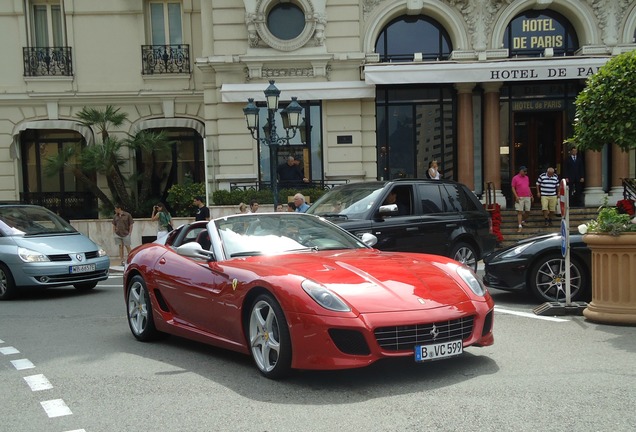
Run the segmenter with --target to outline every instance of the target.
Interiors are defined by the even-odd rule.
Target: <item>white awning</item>
[[[132,126],[130,132],[131,135],[136,135],[139,131],[147,129],[181,128],[195,129],[201,137],[205,137],[205,131],[204,124],[198,120],[185,118],[159,118],[157,119],[150,119],[139,121]]]
[[[375,86],[361,81],[343,81],[341,82],[302,82],[280,83],[276,82],[275,86],[281,90],[280,100],[289,101],[293,95],[302,101],[313,100],[371,99],[375,98]],[[265,101],[264,91],[269,84],[263,83],[256,84],[223,84],[221,90],[222,102],[247,102],[247,98],[254,98],[255,101]]]
[[[92,130],[88,127],[77,121],[63,120],[43,120],[39,121],[30,121],[22,123],[16,126],[13,131],[14,141],[17,142],[17,138],[21,132],[30,129],[54,129],[61,130],[59,129],[73,130],[81,134],[89,145],[93,143],[94,137]]]
[[[561,58],[519,59],[483,62],[456,62],[412,63],[367,65],[364,70],[365,83],[375,85],[437,83],[453,83],[472,82],[476,83],[495,82],[578,79],[585,79],[594,73],[609,60],[609,57],[563,57]]]

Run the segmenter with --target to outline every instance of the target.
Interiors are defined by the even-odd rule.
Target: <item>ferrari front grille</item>
[[[472,334],[474,322],[474,317],[470,316],[454,320],[431,323],[377,328],[374,333],[378,344],[383,349],[391,351],[413,350],[414,346],[424,344],[437,343],[460,339],[465,341]]]

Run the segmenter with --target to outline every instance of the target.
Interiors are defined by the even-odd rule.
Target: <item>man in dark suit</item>
[[[570,196],[570,205],[573,207],[581,207],[583,204],[583,195],[585,171],[584,160],[578,153],[577,147],[570,147],[570,155],[567,157],[565,166],[566,176],[568,180],[568,184]]]

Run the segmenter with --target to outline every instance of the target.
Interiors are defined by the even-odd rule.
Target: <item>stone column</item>
[[[500,157],[500,97],[499,90],[502,83],[484,83],[482,86],[484,90],[484,152],[484,165],[483,169],[484,175],[484,182],[490,182],[494,183],[495,191],[495,201],[503,207],[506,205],[506,200],[501,191],[501,179],[500,168],[501,164]]]
[[[609,193],[608,204],[615,205],[617,201],[623,199],[623,193],[622,178],[629,178],[629,153],[622,151],[617,145],[612,144],[611,152],[612,158],[611,163],[612,167],[611,186]]]
[[[474,166],[473,113],[472,90],[476,84],[472,83],[461,83],[455,85],[458,93],[458,122],[457,126],[458,134],[457,171],[457,178],[459,182],[464,184],[473,191],[475,191],[474,176]]]
[[[585,177],[584,202],[585,207],[597,207],[603,204],[605,196],[605,193],[602,186],[602,153],[600,152],[587,150],[585,153]]]

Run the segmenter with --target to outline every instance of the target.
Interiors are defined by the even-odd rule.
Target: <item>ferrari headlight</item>
[[[513,258],[519,255],[526,249],[534,243],[526,243],[521,245],[520,245],[511,249],[499,256],[501,258]]]
[[[476,295],[480,296],[484,296],[486,292],[486,289],[474,274],[471,270],[463,266],[459,266],[457,269],[457,272],[462,279],[470,288]]]
[[[323,286],[311,280],[306,279],[301,284],[302,287],[307,294],[322,307],[329,310],[340,312],[349,312],[351,309],[335,294],[330,290]]]
[[[47,256],[39,252],[28,249],[19,246],[18,251],[18,256],[25,262],[48,262],[51,260]]]

